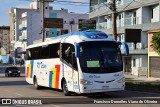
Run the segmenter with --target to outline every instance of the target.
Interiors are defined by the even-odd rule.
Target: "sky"
[[[4,26],[9,26],[9,16],[7,12],[10,10],[11,10],[12,7],[20,7],[18,8],[25,7],[29,7],[29,4],[34,0],[0,0],[0,26],[6,25]],[[50,6],[53,6],[53,9],[60,9],[62,8],[70,10],[68,11],[70,12],[83,13],[87,13],[89,11],[89,7],[87,6],[82,6],[78,4],[76,5],[67,5],[64,3],[62,4],[56,3],[52,2],[54,3],[50,3]],[[89,0],[64,0],[62,1],[66,1],[81,2],[89,2]]]

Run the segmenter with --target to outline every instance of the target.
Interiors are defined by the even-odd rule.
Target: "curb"
[[[126,90],[139,91],[147,92],[160,93],[160,83],[157,83],[153,82],[155,83],[151,82],[126,82],[126,89],[125,87]]]

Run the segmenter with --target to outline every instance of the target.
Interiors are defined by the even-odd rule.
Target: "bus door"
[[[78,72],[77,63],[75,55],[75,51],[74,46],[73,44],[66,43],[62,43],[64,44],[61,44],[61,59],[64,64],[63,68],[64,72],[64,76],[66,80],[68,88],[69,91],[78,92],[79,92],[78,83]]]

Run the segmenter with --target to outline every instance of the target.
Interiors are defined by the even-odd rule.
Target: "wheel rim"
[[[38,84],[37,83],[37,79],[35,77],[35,83],[34,84],[37,89]]]
[[[66,81],[64,81],[63,88],[63,92],[66,93],[68,92],[68,89]]]

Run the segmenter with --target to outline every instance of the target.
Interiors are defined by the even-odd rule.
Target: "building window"
[[[49,37],[49,31],[46,31],[46,37]]]
[[[133,67],[136,67],[136,59],[133,59]]]
[[[151,17],[153,20],[153,8],[151,8]]]

